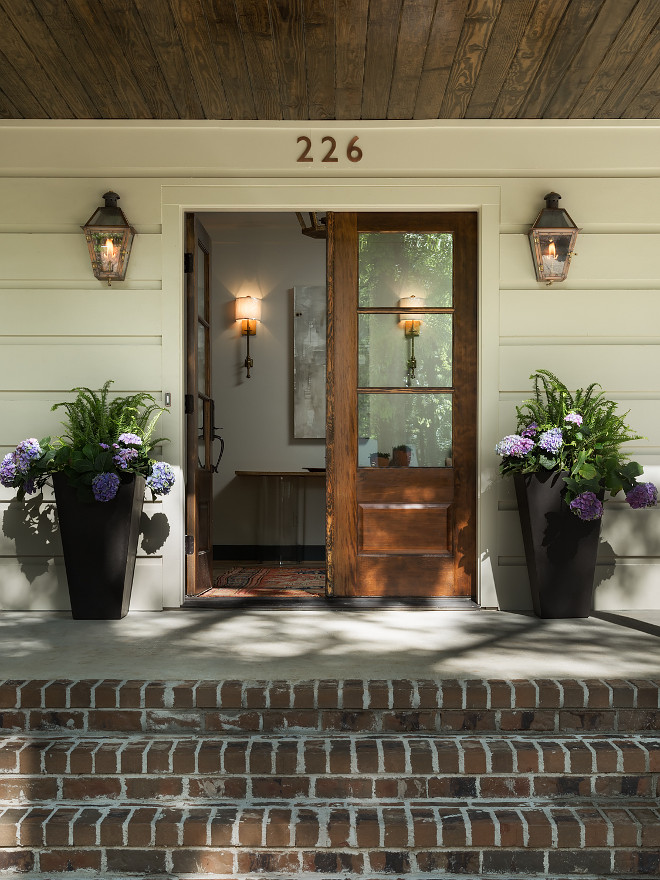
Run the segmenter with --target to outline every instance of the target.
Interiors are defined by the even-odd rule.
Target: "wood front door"
[[[328,492],[327,529],[328,583],[330,594],[339,597],[474,597],[476,585],[477,304],[477,216],[473,213],[414,214],[328,213],[328,361],[327,470]]]
[[[212,586],[212,441],[214,430],[214,404],[211,392],[211,311],[210,304],[211,244],[208,234],[194,214],[186,214],[185,241],[186,297],[186,479],[186,595],[194,595]]]

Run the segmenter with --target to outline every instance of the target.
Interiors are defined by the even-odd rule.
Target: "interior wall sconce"
[[[251,378],[250,372],[253,367],[253,360],[250,354],[250,337],[256,335],[256,329],[257,321],[261,321],[261,300],[255,297],[249,296],[244,296],[236,298],[236,310],[235,317],[236,321],[241,321],[241,335],[246,336],[246,341],[247,347],[244,365],[247,374],[246,378]]]
[[[302,234],[315,239],[327,239],[327,218],[318,216],[317,212],[308,212],[309,220],[309,226],[306,225],[302,212],[295,212],[300,225]]]
[[[417,366],[415,354],[415,338],[419,336],[423,315],[418,313],[407,312],[399,315],[399,326],[403,328],[405,338],[410,341],[409,354],[406,363],[406,372],[405,381],[406,387],[410,387],[415,377],[415,373]],[[420,297],[416,297],[413,293],[413,295],[399,299],[398,303],[398,307],[404,309],[411,309],[423,307],[424,300]]]
[[[110,191],[103,195],[105,205],[98,208],[82,228],[85,234],[94,276],[99,280],[106,280],[109,286],[112,281],[123,281],[127,270],[133,239],[136,233],[117,203],[120,197],[117,193]]]
[[[567,211],[557,206],[561,196],[553,191],[545,195],[546,207],[541,210],[529,232],[529,237],[537,281],[549,284],[566,280],[577,237],[581,229],[577,227]]]

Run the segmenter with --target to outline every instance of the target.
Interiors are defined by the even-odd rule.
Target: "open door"
[[[337,597],[474,597],[476,582],[477,274],[477,216],[473,213],[419,214],[376,214],[328,213],[328,289],[327,544],[329,593]]]
[[[194,214],[185,214],[185,248],[184,267],[186,271],[186,406],[186,595],[192,596],[212,586],[212,440],[214,432],[214,405],[211,394],[211,313],[210,304],[211,248],[209,236]]]

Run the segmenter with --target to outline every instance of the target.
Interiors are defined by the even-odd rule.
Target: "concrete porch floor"
[[[456,611],[419,609],[341,610],[327,608],[267,609],[225,608],[130,614],[121,621],[73,621],[67,613],[4,613],[0,615],[0,679],[119,679],[182,680],[186,679],[301,680],[324,678],[356,679],[521,678],[660,678],[660,613],[636,614],[650,632],[634,630],[621,612],[617,622],[600,619],[542,621],[530,615],[492,611]]]

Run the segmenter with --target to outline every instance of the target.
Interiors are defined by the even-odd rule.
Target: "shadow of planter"
[[[128,614],[136,559],[140,520],[145,492],[145,479],[140,475],[133,475],[129,482],[121,483],[114,499],[107,502],[84,502],[79,500],[77,490],[68,484],[62,473],[53,475],[53,482],[73,619],[119,619]]]
[[[585,618],[591,615],[595,572],[601,525],[601,520],[583,521],[571,512],[564,500],[565,484],[559,471],[545,471],[529,474],[513,474],[534,610],[539,618]]]

